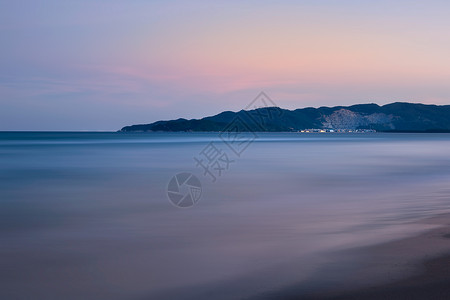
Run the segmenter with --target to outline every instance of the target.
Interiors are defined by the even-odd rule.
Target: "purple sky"
[[[0,0],[0,130],[116,130],[126,125],[183,117],[197,118],[227,110],[241,110],[261,91],[265,91],[279,106],[292,109],[308,106],[327,106],[374,102],[381,104],[397,101],[450,104],[450,91],[448,84],[450,77],[450,3],[443,1],[390,1],[215,1],[177,1],[111,0],[105,1],[69,0],[63,1]]]

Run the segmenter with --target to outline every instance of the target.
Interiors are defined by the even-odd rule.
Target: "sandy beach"
[[[350,255],[354,257],[349,262],[355,264],[346,271],[341,265],[324,270],[323,287],[293,287],[263,297],[267,299],[449,299],[450,295],[450,215],[446,214],[424,220],[420,222],[429,225],[435,225],[440,226],[419,235],[370,247],[355,249],[351,255],[347,254],[342,258],[343,264]]]

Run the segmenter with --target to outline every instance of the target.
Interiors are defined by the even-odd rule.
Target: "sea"
[[[342,254],[420,233],[435,226],[419,221],[450,211],[450,134],[378,133],[250,133],[245,134],[144,132],[140,133],[109,132],[0,132],[0,299],[262,299],[286,288],[296,286],[304,290],[322,289],[341,280],[358,267],[358,259],[349,257],[342,263]],[[339,276],[327,276],[330,265]]]

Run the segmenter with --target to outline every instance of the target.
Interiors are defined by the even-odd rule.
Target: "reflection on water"
[[[373,244],[415,233],[426,228],[412,222],[431,215],[449,211],[450,134],[330,134],[258,133],[258,139],[213,184],[192,159],[211,141],[222,143],[216,133],[150,133],[134,134],[112,133],[0,133],[0,295],[2,299],[24,298],[43,299],[228,299],[244,298],[297,283],[316,281],[313,275],[317,269],[333,260],[335,251]],[[171,177],[180,172],[192,172],[202,181],[203,195],[197,205],[189,209],[177,209],[167,200],[166,187]]]

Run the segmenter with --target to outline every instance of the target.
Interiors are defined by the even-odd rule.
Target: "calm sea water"
[[[216,133],[37,133],[0,133],[0,299],[237,299],[256,296],[297,284],[320,285],[320,270],[332,262],[335,253],[411,235],[428,228],[413,222],[433,215],[450,211],[450,134],[330,134],[260,133],[238,158]],[[191,208],[179,209],[169,202],[166,189],[171,176],[181,172],[191,172],[202,182],[201,200]],[[234,161],[213,181],[195,161],[210,142]]]

